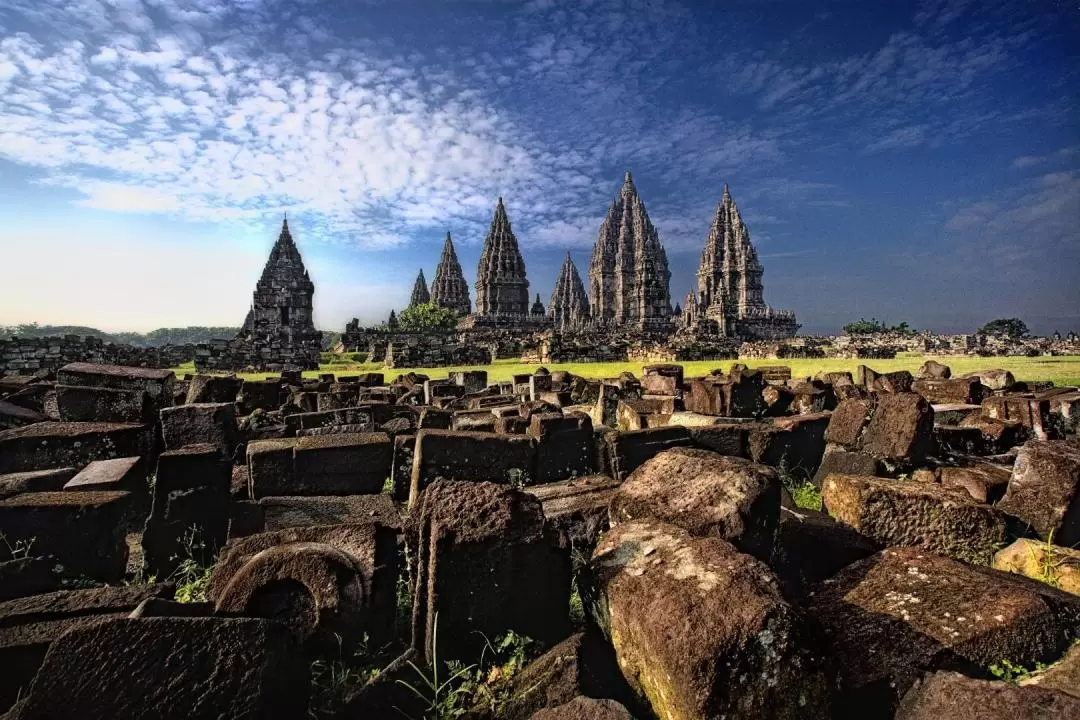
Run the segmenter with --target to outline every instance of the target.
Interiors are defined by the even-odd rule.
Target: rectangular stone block
[[[566,415],[552,413],[531,415],[529,435],[537,440],[536,457],[535,483],[546,483],[595,473],[593,458],[593,432],[591,420],[585,415]]]
[[[129,423],[83,423],[45,422],[0,432],[0,473],[8,473],[66,467],[83,468],[91,461],[111,458],[150,455],[153,450],[153,428],[149,425]]]
[[[968,378],[958,378],[956,379],[925,379],[915,380],[912,384],[912,391],[924,397],[928,402],[937,404],[944,403],[977,404],[983,400],[984,389],[978,379]]]
[[[386,480],[390,475],[393,447],[389,436],[384,433],[363,433],[361,434],[320,436],[300,438],[294,446],[293,468],[294,486],[291,494],[302,495],[343,495],[380,493]]]
[[[669,426],[624,432],[606,433],[605,437],[610,473],[615,479],[622,481],[635,469],[664,450],[676,447],[692,445],[692,440],[688,429],[680,426]]]
[[[433,430],[420,430],[417,436],[409,499],[411,505],[426,486],[439,479],[491,482],[507,484],[530,484],[535,476],[535,440],[526,436],[498,435],[491,433]]]
[[[486,370],[469,370],[467,371],[452,371],[448,373],[448,379],[454,384],[459,385],[464,387],[467,394],[478,392],[484,390],[487,386],[488,375]]]
[[[0,499],[24,493],[55,491],[61,491],[63,487],[78,472],[73,468],[60,468],[56,469],[23,472],[0,475]]]
[[[645,374],[642,379],[642,389],[644,395],[667,396],[676,397],[681,395],[681,388],[677,377],[655,374]]]
[[[172,406],[175,375],[171,370],[95,364],[78,362],[63,366],[57,372],[57,381],[59,385],[107,388],[132,391],[143,391],[150,397],[155,413],[163,407]]]
[[[188,445],[204,443],[213,445],[230,458],[240,439],[237,422],[235,405],[231,403],[195,403],[164,409],[160,412],[163,436],[167,450],[172,450]]]
[[[63,486],[63,491],[125,491],[144,496],[148,495],[147,480],[147,468],[144,459],[138,457],[93,461]]]
[[[247,444],[247,459],[249,475],[249,494],[254,501],[267,496],[290,495],[293,488],[293,448],[298,440],[290,438],[253,441]]]
[[[56,389],[56,400],[61,419],[68,422],[128,422],[151,423],[156,420],[157,408],[144,390],[131,390],[97,387],[58,385]]]
[[[709,415],[722,416],[726,414],[726,406],[723,385],[712,377],[705,378],[694,378],[689,381],[689,391],[685,397],[685,406],[688,411]]]
[[[238,397],[238,401],[246,414],[258,409],[266,411],[276,410],[280,408],[283,399],[282,386],[280,380],[266,380],[262,381],[244,380]]]
[[[0,543],[0,559],[12,560],[11,549],[19,543],[26,544],[33,555],[53,555],[68,572],[105,582],[118,582],[123,578],[129,551],[125,541],[125,521],[131,508],[132,496],[126,492],[59,492],[24,493],[0,501],[0,525],[7,543]]]

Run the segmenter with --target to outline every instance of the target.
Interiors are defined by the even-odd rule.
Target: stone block
[[[912,385],[914,379],[911,373],[907,371],[894,371],[887,373],[881,374],[874,378],[872,385],[868,389],[879,392],[886,393],[906,393],[911,391]]]
[[[0,525],[6,541],[0,548],[0,560],[13,559],[13,549],[22,544],[38,555],[52,555],[69,572],[105,582],[118,582],[124,575],[128,555],[124,527],[132,506],[132,496],[129,492],[84,491],[28,493],[0,500]]]
[[[1050,539],[1052,533],[1054,543],[1068,547],[1080,543],[1080,444],[1070,440],[1034,441],[1026,442],[1017,455],[1005,495],[998,505],[1002,510],[1015,516],[1027,523],[1044,539]]]
[[[388,526],[399,527],[403,523],[390,495],[379,494],[375,495],[332,496],[286,496],[262,498],[259,503],[264,515],[264,530],[268,532],[297,527],[375,522]]]
[[[649,429],[624,432],[607,431],[602,434],[604,440],[608,467],[600,470],[605,471],[619,481],[623,480],[641,465],[658,454],[673,447],[689,446],[693,444],[689,430],[683,427],[659,427]]]
[[[528,435],[536,440],[534,483],[544,483],[592,474],[594,470],[593,428],[590,418],[585,415],[564,415],[560,413],[545,413],[531,415]]]
[[[416,438],[412,433],[408,435],[397,435],[394,439],[393,454],[391,464],[392,496],[395,501],[404,503],[408,501],[414,457]]]
[[[76,362],[61,367],[57,372],[57,384],[62,385],[104,388],[128,391],[144,391],[150,399],[154,416],[161,408],[173,405],[173,386],[175,382],[175,375],[172,370],[133,367]]]
[[[673,448],[657,455],[640,466],[621,484],[612,499],[609,507],[612,524],[651,518],[675,525],[698,537],[718,537],[732,543],[741,551],[766,561],[772,556],[780,508],[780,479],[774,469],[739,458],[725,457],[709,451],[687,448]]]
[[[848,451],[839,446],[827,444],[822,456],[820,464],[812,479],[813,484],[820,490],[823,486],[825,478],[832,474],[837,474],[867,476],[875,476],[884,471],[881,461],[865,453]]]
[[[234,375],[214,375],[197,373],[190,379],[185,400],[186,404],[205,403],[235,403],[240,392],[243,381]]]
[[[991,566],[998,570],[1020,574],[1049,584],[1071,594],[1080,596],[1080,550],[1054,545],[1044,541],[1021,538],[996,553]],[[1079,684],[1076,691],[1080,692]]]
[[[1012,421],[1018,422],[1036,438],[1044,440],[1049,438],[1049,425],[1050,405],[1049,400],[1038,400],[1028,395],[1007,395],[986,398],[982,404],[982,413],[984,418],[1005,422]]]
[[[291,494],[294,488],[293,473],[293,449],[298,440],[286,439],[253,441],[248,443],[246,450],[249,475],[249,496],[254,500],[269,496]]]
[[[750,429],[750,424],[735,422],[722,424],[717,417],[711,419],[718,422],[703,426],[693,426],[688,429],[695,445],[722,455],[736,457],[749,458],[748,446]]]
[[[53,642],[73,628],[95,624],[107,619],[126,617],[141,603],[150,598],[173,598],[175,585],[163,583],[154,585],[124,585],[91,589],[58,591],[0,602],[0,617],[5,618],[0,630],[0,667],[5,669],[0,675],[0,708],[7,709],[19,697],[26,698],[32,681]]]
[[[974,465],[963,467],[940,467],[939,472],[940,483],[944,487],[956,487],[964,489],[977,503],[996,504],[1005,493],[1012,474],[1012,468],[985,462],[980,462]]]
[[[381,492],[386,480],[390,475],[393,447],[390,437],[384,433],[363,433],[308,437],[300,438],[293,448],[293,487],[290,494],[303,495],[334,495],[373,494]]]
[[[915,378],[919,380],[932,379],[949,379],[951,376],[951,370],[948,366],[931,359],[924,362],[916,374]]]
[[[869,422],[871,411],[870,401],[858,399],[842,400],[831,415],[829,423],[825,431],[824,438],[826,442],[850,450],[857,449],[859,440],[863,431]]]
[[[1080,697],[1042,687],[977,679],[955,672],[938,671],[928,675],[904,696],[897,711],[896,720],[940,720],[944,718],[961,718],[973,720],[1004,718],[1011,720],[1046,720],[1053,718],[1080,717]]]
[[[54,642],[16,718],[103,718],[144,717],[178,718],[217,717],[301,717],[305,714],[309,680],[308,661],[297,651],[296,643],[287,627],[270,621],[244,618],[193,618],[155,617],[139,619],[111,619],[89,626],[72,629]]]
[[[546,539],[541,502],[531,495],[495,483],[436,481],[415,500],[412,511],[418,539],[413,627],[413,648],[430,662],[435,656],[433,641],[437,623],[437,653],[439,660],[476,658],[489,638],[511,629],[535,640],[551,643],[569,634],[568,606],[570,591],[570,550],[557,548]],[[417,445],[425,442],[422,432]]]
[[[992,391],[1006,391],[1012,388],[1016,384],[1016,380],[1011,372],[999,369],[992,370],[980,371],[966,374],[962,377],[976,379],[984,386]]]
[[[623,400],[619,401],[616,414],[618,429],[627,431],[640,430],[652,427],[661,427],[666,426],[674,410],[670,403],[665,404],[662,400],[643,399]]]
[[[409,498],[410,506],[415,503],[421,491],[437,479],[475,481],[508,484],[531,484],[535,477],[535,440],[527,436],[500,435],[489,433],[430,430],[421,430],[417,435]]]
[[[161,410],[162,432],[166,448],[172,450],[188,445],[206,443],[216,446],[225,455],[231,458],[240,439],[234,403],[195,403]]]
[[[146,496],[148,492],[147,483],[147,468],[144,459],[139,457],[95,461],[90,463],[62,487],[64,491],[129,491],[135,496]]]
[[[960,421],[960,427],[976,428],[982,433],[984,450],[988,452],[1003,452],[1024,442],[1031,433],[1020,422],[1012,420],[1003,421],[987,418],[980,414],[973,414]]]
[[[1005,658],[1026,667],[1058,657],[1076,636],[1080,614],[1080,598],[1025,578],[944,558],[920,548],[892,548],[850,565],[832,578],[815,587],[806,607],[825,628],[840,674],[841,701],[838,708],[841,717],[892,717],[899,700],[929,667],[958,667],[980,672]]]
[[[153,423],[156,419],[157,410],[147,393],[142,390],[128,390],[100,387],[91,387],[58,385],[56,389],[56,400],[61,420],[67,422],[122,422]]]
[[[622,673],[640,698],[651,704],[654,713],[661,718],[768,717],[830,717],[832,677],[827,669],[824,649],[802,614],[783,599],[778,583],[765,565],[718,538],[697,538],[677,527],[652,520],[621,523],[604,536],[594,552],[589,568],[593,578],[597,620],[612,644]]]
[[[914,381],[911,386],[912,391],[922,396],[931,403],[979,404],[983,398],[984,388],[977,379],[965,378],[955,379],[923,379]]]
[[[1013,528],[1007,515],[997,508],[975,502],[964,489],[927,483],[860,476],[832,474],[825,479],[822,489],[823,505],[830,515],[884,546],[913,546],[970,563],[988,564],[998,548],[1009,541]]]
[[[21,427],[32,424],[46,421],[48,418],[42,413],[36,410],[20,406],[4,400],[0,400],[0,430]]]
[[[856,530],[835,520],[826,513],[808,509],[782,506],[773,556],[768,562],[780,581],[786,597],[794,601],[802,601],[814,585],[832,576],[852,563],[874,554],[879,549],[877,544]]]
[[[830,420],[830,412],[778,418],[772,424],[755,423],[749,427],[748,447],[750,460],[796,473],[808,478],[816,473],[825,449],[824,434]]]
[[[56,491],[62,490],[65,484],[78,473],[74,467],[46,470],[12,473],[0,475],[0,499],[10,497],[24,493]]]
[[[558,534],[560,545],[589,553],[599,538],[610,526],[608,506],[620,483],[605,475],[589,476],[529,487],[524,490],[540,500],[547,525]]]
[[[92,461],[111,458],[150,455],[153,450],[153,428],[149,425],[125,423],[82,423],[47,422],[0,432],[0,474],[67,467],[82,468]]]
[[[919,464],[933,451],[933,431],[934,421],[933,410],[926,400],[914,393],[898,392],[881,394],[877,398],[870,421],[861,438],[859,449],[877,458],[893,463]]]
[[[237,401],[243,409],[245,415],[258,409],[265,411],[278,410],[283,402],[283,395],[281,383],[277,380],[266,380],[262,381],[244,380]]]

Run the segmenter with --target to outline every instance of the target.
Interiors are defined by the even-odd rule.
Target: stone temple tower
[[[583,326],[588,316],[589,308],[588,300],[583,283],[568,251],[549,303],[548,313],[556,330],[565,331],[578,329]]]
[[[410,299],[409,307],[430,303],[431,298],[422,269],[420,269],[413,288]]]
[[[431,287],[431,301],[442,307],[452,309],[462,316],[467,315],[471,312],[471,303],[468,287],[449,232],[448,231],[439,263]]]
[[[798,328],[794,314],[789,311],[777,311],[766,305],[763,298],[763,267],[759,260],[748,230],[726,184],[709,232],[706,239],[697,276],[697,303],[708,320],[716,323],[719,334],[731,336],[737,335],[746,339],[781,339],[795,336]]]
[[[321,337],[313,323],[313,304],[314,286],[307,273],[299,251],[292,237],[286,219],[257,283],[251,309],[237,338],[254,342],[257,355],[271,365],[280,365],[288,369],[317,369]]]
[[[621,191],[614,200],[602,225],[595,245],[589,270],[590,312],[592,321],[601,326],[664,330],[670,327],[671,311],[669,288],[670,274],[665,250],[632,181],[631,173],[627,170]]]
[[[492,222],[484,242],[476,277],[476,315],[483,317],[504,316],[508,315],[527,316],[530,309],[529,296],[529,285],[526,275],[525,265],[503,203],[501,196],[497,204]]]

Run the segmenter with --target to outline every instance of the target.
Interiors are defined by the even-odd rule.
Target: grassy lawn
[[[955,375],[981,370],[1002,369],[1011,371],[1019,381],[1053,381],[1056,386],[1080,386],[1080,356],[987,358],[963,356],[955,357],[932,357],[951,367]],[[384,372],[388,381],[397,375],[412,371],[423,373],[434,379],[445,378],[450,370],[487,369],[489,381],[509,380],[514,374],[532,373],[538,366],[507,359],[495,361],[491,366],[467,366],[436,368],[384,369],[378,364],[343,361],[323,365],[319,371],[305,371],[304,377],[316,377],[320,372],[346,375],[367,372]],[[752,367],[784,365],[790,367],[795,377],[810,376],[823,371],[854,371],[859,364],[865,364],[879,372],[902,370],[916,371],[927,357],[909,354],[888,360],[807,359],[767,360],[755,359],[740,361]],[[545,365],[550,370],[565,370],[587,378],[613,378],[627,369],[640,377],[642,365],[638,363],[613,362],[609,363],[574,363]],[[681,363],[687,377],[702,376],[716,368],[729,369],[734,361],[690,361]],[[174,368],[178,376],[194,373],[193,363]],[[272,377],[273,373],[240,374],[248,380]]]

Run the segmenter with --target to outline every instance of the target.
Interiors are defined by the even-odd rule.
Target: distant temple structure
[[[285,218],[280,232],[254,291],[253,302],[237,339],[252,344],[255,355],[266,365],[279,365],[287,369],[317,369],[322,337],[313,324],[313,305],[314,285],[310,279]]]
[[[524,347],[544,347],[583,357],[602,357],[633,345],[672,347],[688,357],[694,353],[712,357],[734,352],[740,342],[775,342],[793,338],[800,327],[791,311],[771,309],[764,301],[763,268],[729,188],[725,185],[703,248],[695,288],[688,293],[683,304],[671,308],[670,273],[666,251],[628,171],[599,228],[585,283],[568,252],[546,309],[538,293],[531,303],[525,263],[502,198],[498,199],[478,263],[473,303],[449,232],[429,291],[422,269],[414,284],[410,305],[428,301],[456,311],[461,319],[452,333],[463,346],[491,346],[493,357],[509,357]],[[355,318],[347,325],[343,343],[347,347],[374,347],[380,355],[388,334],[398,337],[393,313],[390,321],[376,328],[363,329]]]
[[[794,337],[799,327],[792,311],[773,309],[765,304],[763,297],[763,269],[737,206],[726,183],[709,232],[706,239],[697,276],[697,291],[688,293],[678,322],[682,329],[707,334],[716,334],[748,340],[776,340]]]
[[[431,297],[427,285],[422,269],[420,269],[413,288],[410,299],[409,307],[413,307],[419,305],[427,304],[431,301]]]
[[[665,250],[632,181],[631,172],[627,171],[619,194],[614,200],[602,225],[594,248],[589,270],[590,308],[591,322],[597,327],[632,328],[637,330],[667,332],[671,327],[671,310],[669,290],[670,273]]]
[[[441,307],[451,309],[463,316],[470,314],[472,307],[468,287],[450,235],[448,231],[440,259],[431,287],[431,301]]]
[[[555,330],[561,332],[576,331],[584,328],[589,316],[589,302],[580,276],[568,251],[549,303],[548,312]]]

